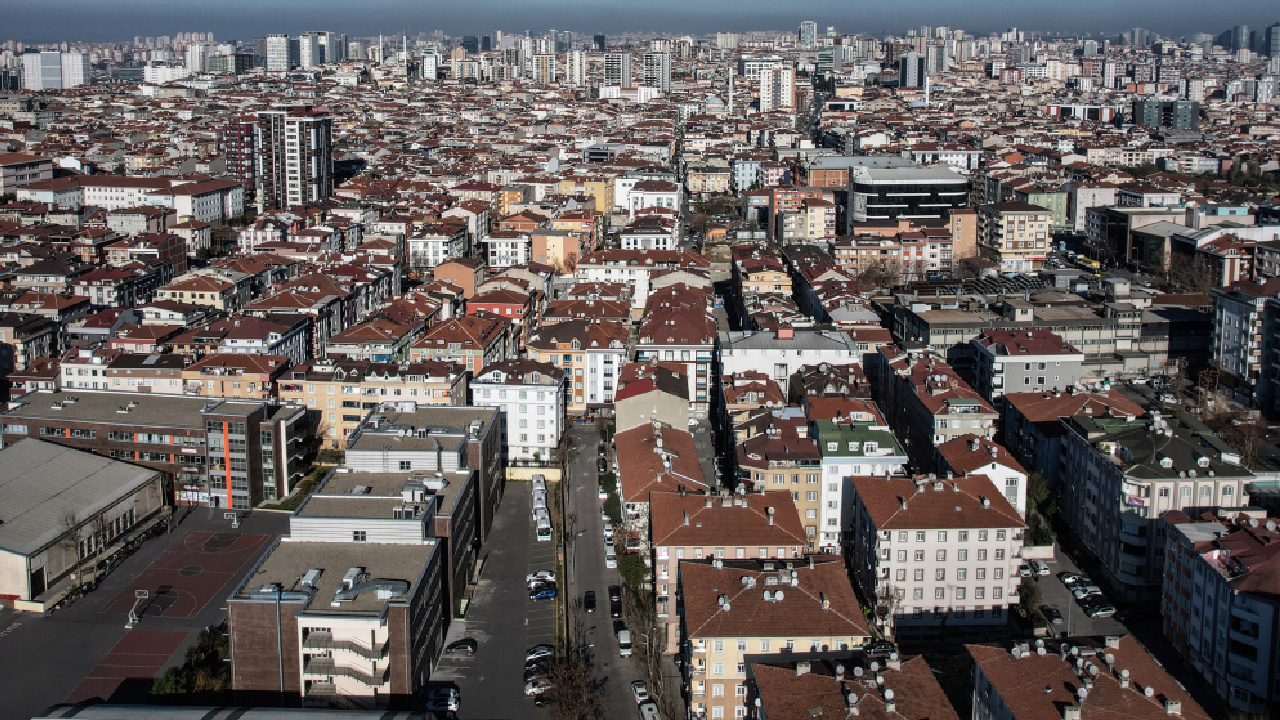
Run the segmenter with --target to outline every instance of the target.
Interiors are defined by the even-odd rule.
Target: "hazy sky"
[[[1134,26],[1175,35],[1201,31],[1217,33],[1243,21],[1255,30],[1280,20],[1280,4],[1275,0],[927,0],[779,2],[775,0],[399,0],[0,0],[0,39],[14,38],[29,41],[110,41],[191,31],[212,31],[217,39],[245,39],[270,33],[327,30],[357,35],[440,29],[451,35],[479,34],[496,29],[507,31],[566,29],[585,33],[635,31],[706,33],[721,30],[793,29],[805,18],[817,21],[821,30],[831,24],[841,33],[895,31],[922,24],[945,25],[981,33],[1014,25],[1031,30],[1116,33]]]

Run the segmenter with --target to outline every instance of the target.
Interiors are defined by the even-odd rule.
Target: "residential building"
[[[566,408],[570,415],[580,415],[597,410],[614,402],[619,372],[629,357],[629,331],[627,325],[620,322],[573,320],[543,326],[537,329],[526,344],[528,356],[538,362],[553,364],[564,372]]]
[[[849,478],[866,475],[880,477],[905,473],[908,462],[906,453],[897,442],[880,412],[870,401],[865,401],[866,410],[847,409],[830,419],[813,419],[810,431],[816,441],[821,458],[822,470],[819,489],[805,487],[806,499],[814,495],[820,502],[817,542],[817,550],[824,553],[846,554],[855,538],[850,532],[854,524],[854,487]]]
[[[259,111],[256,138],[258,202],[260,211],[275,210],[325,200],[333,194],[332,118],[328,115],[305,107]]]
[[[978,211],[978,240],[980,249],[984,257],[998,264],[1001,273],[1021,273],[1040,269],[1050,249],[1049,209],[1019,201],[1011,201],[979,206]]]
[[[717,719],[745,716],[747,702],[746,661],[794,653],[856,650],[869,641],[870,634],[841,562],[816,560],[812,555],[808,560],[718,559],[680,562],[679,587],[683,602],[681,621],[681,664],[693,716]]]
[[[17,188],[38,182],[51,180],[53,176],[53,164],[51,159],[35,155],[23,153],[0,153],[0,197],[14,195]]]
[[[847,216],[846,234],[856,234],[856,223],[866,223],[870,221],[925,220],[946,220],[949,210],[967,206],[969,193],[967,179],[949,168],[937,167],[877,167],[855,166],[849,172],[849,198]]]
[[[553,463],[558,460],[557,453],[564,430],[565,414],[565,395],[564,370],[550,363],[541,363],[530,360],[508,360],[485,366],[470,382],[471,406],[495,406],[500,408],[502,443],[508,463]]]
[[[513,334],[518,335],[518,329],[513,330],[513,324],[503,317],[467,315],[443,321],[431,328],[410,348],[410,356],[413,361],[430,360],[438,362],[457,362],[466,370],[477,374],[484,367],[506,360],[514,355],[514,341]]]
[[[876,400],[879,407],[888,409],[890,426],[909,454],[931,457],[933,453],[929,448],[941,445],[956,437],[973,434],[992,439],[996,434],[997,411],[962,379],[950,365],[931,352],[903,352],[895,346],[883,346],[875,357],[872,386],[878,392]]]
[[[1280,658],[1280,590],[1277,586],[1275,542],[1280,541],[1276,521],[1254,510],[1249,518],[1239,515],[1237,520],[1196,521],[1182,513],[1172,511],[1164,516],[1165,566],[1160,608],[1164,635],[1177,653],[1211,685],[1234,712],[1263,714],[1274,708],[1278,693],[1272,681]]]
[[[1081,392],[1069,387],[1065,392],[1042,393],[1008,393],[1003,396],[1002,433],[1005,446],[1026,467],[1036,470],[1049,488],[1060,488],[1066,463],[1062,440],[1065,430],[1061,419],[1077,415],[1136,418],[1145,414],[1145,409],[1127,398],[1116,389],[1103,393]]]
[[[803,366],[824,363],[839,365],[860,361],[862,354],[848,333],[841,331],[814,331],[801,328],[784,327],[774,332],[742,331],[721,332],[719,338],[721,371],[728,374],[749,370],[759,370],[768,373],[784,392],[788,391],[791,376]]]
[[[852,653],[847,656],[820,655],[806,659],[802,652],[795,657],[758,659],[747,662],[748,708],[754,708],[754,720],[810,720],[817,717],[848,715],[909,720],[959,720],[959,716],[952,706],[928,662],[922,655],[905,660],[898,658],[870,662],[863,653]],[[871,662],[875,662],[876,669],[871,672]]]
[[[800,525],[799,515],[788,491],[720,495],[686,492],[650,492],[650,542],[657,616],[665,632],[664,653],[679,652],[679,616],[676,592],[680,585],[679,574],[683,560],[697,561],[715,559],[767,559],[794,560],[802,558],[809,544]]]
[[[973,435],[956,437],[936,448],[936,469],[939,476],[968,476],[978,474],[985,475],[1021,517],[1025,518],[1029,478],[1028,471],[1001,445],[990,439]]]
[[[971,342],[975,351],[975,389],[993,403],[1007,392],[1058,392],[1078,384],[1083,374],[1084,354],[1064,341],[1061,336],[1049,331],[992,329],[985,331]]]
[[[855,500],[851,569],[864,597],[875,599],[874,613],[880,628],[900,641],[935,639],[944,627],[949,637],[960,635],[983,636],[1008,625],[1007,609],[1018,602],[1018,568],[1025,524],[999,490],[984,474],[952,479],[859,476],[852,479]]]
[[[1065,522],[1077,536],[1091,539],[1085,547],[1100,565],[1094,579],[1109,588],[1111,595],[1122,602],[1149,602],[1158,597],[1164,574],[1164,543],[1159,540],[1159,517],[1170,510],[1182,510],[1194,515],[1221,507],[1236,507],[1248,505],[1248,485],[1255,478],[1252,472],[1240,464],[1240,457],[1230,446],[1188,415],[1175,420],[1153,412],[1145,419],[1137,419],[1076,415],[1064,420],[1063,453],[1066,459],[1059,505]]]

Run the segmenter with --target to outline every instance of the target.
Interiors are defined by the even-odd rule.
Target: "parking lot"
[[[1048,562],[1051,574],[1037,578],[1042,597],[1042,604],[1055,607],[1062,613],[1063,622],[1052,626],[1052,630],[1060,634],[1065,632],[1072,636],[1101,635],[1118,635],[1128,633],[1123,624],[1114,618],[1089,618],[1074,599],[1068,589],[1056,576],[1061,572],[1081,572],[1070,559],[1060,549],[1056,551],[1054,560]]]
[[[461,707],[457,718],[541,718],[532,701],[524,696],[523,670],[526,648],[539,643],[556,643],[555,600],[530,601],[526,585],[526,574],[543,569],[555,570],[555,542],[537,541],[532,521],[529,483],[509,483],[494,520],[493,530],[484,547],[485,564],[465,619],[453,621],[447,636],[447,643],[468,637],[477,640],[478,648],[474,656],[443,655],[432,677],[433,683],[456,684],[461,693]]]

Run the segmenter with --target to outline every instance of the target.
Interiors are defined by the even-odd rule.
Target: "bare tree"
[[[600,681],[596,680],[587,662],[571,658],[564,658],[552,664],[547,674],[547,679],[550,684],[543,696],[551,711],[551,717],[555,720],[595,720],[601,716],[605,702],[605,695]]]
[[[875,597],[875,614],[882,632],[891,622],[901,604],[902,598],[897,587],[886,582],[877,589]]]
[[[68,509],[62,513],[59,519],[58,526],[60,533],[58,544],[65,552],[70,552],[75,559],[74,564],[74,571],[75,577],[79,583],[81,576],[80,571],[82,560],[82,555],[80,551],[80,541],[79,532],[80,524],[73,510]]]
[[[1247,467],[1252,467],[1258,459],[1259,450],[1266,444],[1267,430],[1266,425],[1259,415],[1254,413],[1242,413],[1230,421],[1221,432],[1222,439],[1240,454],[1241,463]]]
[[[649,592],[627,587],[625,608],[632,633],[633,654],[645,677],[649,694],[666,716],[675,717],[680,714],[680,688],[667,688],[667,678],[662,671],[666,641],[666,628],[657,617],[655,599]]]

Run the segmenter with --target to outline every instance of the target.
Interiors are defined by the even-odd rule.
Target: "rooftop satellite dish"
[[[891,689],[886,689],[884,693],[885,700],[894,700],[894,691]]]

